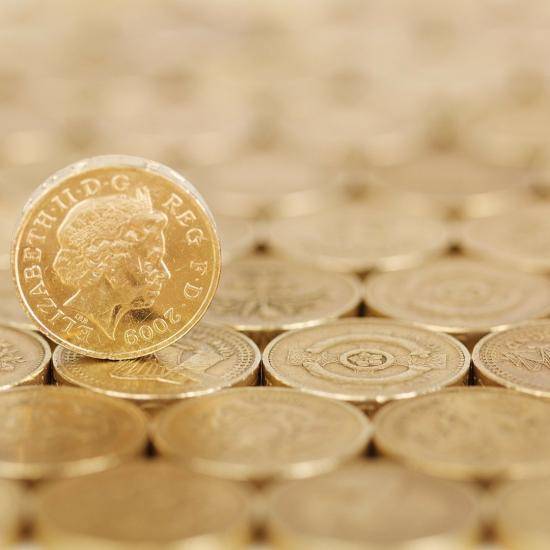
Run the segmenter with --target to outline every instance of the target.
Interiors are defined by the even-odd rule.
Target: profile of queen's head
[[[147,188],[138,188],[134,196],[120,194],[88,199],[78,204],[70,211],[57,231],[59,249],[53,264],[53,270],[63,284],[71,289],[72,293],[64,304],[85,316],[111,340],[115,339],[117,327],[123,316],[130,311],[152,307],[161,292],[164,282],[171,277],[164,260],[165,252],[164,230],[167,224],[166,214],[154,210]]]

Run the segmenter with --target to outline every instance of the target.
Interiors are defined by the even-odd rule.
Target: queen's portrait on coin
[[[63,305],[82,314],[111,340],[115,339],[117,327],[123,316],[130,311],[152,307],[160,294],[165,281],[170,278],[170,273],[164,261],[165,247],[164,231],[168,220],[164,213],[154,210],[148,190],[140,187],[133,197],[121,194],[87,199],[72,208],[57,231],[59,250],[54,261],[53,270],[63,284],[74,291]]]

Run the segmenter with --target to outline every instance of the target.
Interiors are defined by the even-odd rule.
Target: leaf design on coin
[[[23,364],[25,361],[23,357],[15,347],[8,342],[4,340],[0,340],[0,371],[9,372],[14,371],[17,367],[19,365]]]

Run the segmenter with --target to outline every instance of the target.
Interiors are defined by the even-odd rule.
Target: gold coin
[[[369,310],[376,314],[403,320],[436,330],[453,334],[469,345],[473,345],[480,337],[490,331],[503,328],[513,323],[548,315],[550,311],[550,283],[544,278],[483,262],[459,258],[451,258],[435,261],[414,269],[376,275],[366,280],[365,297]]]
[[[4,480],[0,480],[0,545],[4,548],[11,548],[11,544],[15,543],[18,537],[20,529],[24,495],[22,490],[13,482]]]
[[[466,348],[452,337],[402,323],[375,319],[341,320],[321,326],[286,333],[280,336],[268,345],[263,355],[266,378],[270,384],[288,386],[322,396],[351,402],[371,411],[381,404],[393,399],[405,398],[437,390],[449,385],[462,384],[467,378],[470,361],[470,356]]]
[[[204,395],[229,386],[254,385],[257,380],[261,356],[257,346],[247,337],[228,327],[201,322],[182,338],[169,346],[149,356],[130,360],[112,361],[89,358],[58,346],[54,353],[53,361],[55,378],[59,382],[78,386],[113,397],[125,398],[140,404],[152,406],[179,399]]]
[[[167,409],[157,417],[153,435],[154,444],[160,453],[182,462],[195,471],[216,476],[244,480],[264,481],[280,477],[298,478],[311,476],[333,469],[343,462],[364,451],[371,434],[371,424],[360,411],[349,405],[286,389],[257,387],[225,390],[219,393],[182,402]]]
[[[388,270],[401,269],[415,265],[430,257],[444,252],[449,247],[449,233],[445,224],[435,219],[415,217],[396,212],[376,210],[365,204],[357,204],[342,209],[327,211],[308,216],[273,222],[269,229],[269,242],[275,251],[297,261],[340,272],[352,272],[363,273],[373,269]]]
[[[284,331],[319,324],[336,318],[356,314],[361,298],[361,289],[359,281],[353,276],[330,273],[267,257],[254,256],[225,267],[218,291],[207,314],[207,319],[228,325],[251,336],[261,348],[275,336]]]
[[[375,430],[375,444],[382,453],[432,474],[451,478],[490,481],[502,479],[536,477],[550,472],[550,402],[508,390],[493,388],[451,388],[440,392],[390,404],[380,410],[374,418]]]
[[[74,388],[60,388],[49,386],[29,386],[0,393],[0,477],[35,480],[79,475],[110,468],[140,453],[145,446],[147,439],[146,417],[137,407],[119,400],[112,399]]]
[[[496,385],[503,386],[540,397],[550,397],[550,320],[540,320],[513,326],[505,330],[488,335],[478,342],[473,351],[473,359],[477,378],[483,381],[483,385]]]
[[[497,541],[509,550],[545,550],[550,547],[550,531],[548,523],[548,516],[550,512],[550,479],[544,479],[528,480],[506,484],[496,492],[494,505],[495,511],[494,521]]]
[[[18,298],[17,290],[16,289],[8,267],[4,269],[0,269],[0,322],[7,322],[24,330],[28,330],[32,331],[36,330],[35,324],[31,323],[27,315],[26,315]]]
[[[226,216],[216,216],[217,227],[219,234],[221,243],[222,257],[224,264],[235,260],[252,252],[256,245],[257,235],[253,223],[247,220],[243,219]]]
[[[505,169],[478,162],[462,152],[455,151],[438,153],[432,151],[403,163],[375,170],[374,175],[389,192],[409,196],[413,201],[418,196],[429,200],[435,209],[447,216],[454,217],[470,217],[485,216],[517,208],[518,202],[528,203],[530,196],[529,183],[523,171],[509,168]]]
[[[47,342],[39,335],[31,332],[21,330],[13,326],[0,324],[0,390],[6,390],[19,385],[36,384],[41,384],[45,383],[51,356],[50,348]]]
[[[358,462],[317,478],[287,483],[275,488],[268,497],[268,530],[275,548],[326,549],[357,549],[404,548],[426,549],[433,548],[453,550],[473,546],[479,537],[480,509],[477,492],[471,487],[427,476],[384,461]]]
[[[550,273],[550,206],[540,204],[526,209],[518,209],[511,215],[496,216],[484,219],[470,221],[463,226],[460,232],[460,245],[468,253],[501,262],[523,270],[547,274]]]
[[[51,176],[37,191],[26,207],[12,249],[12,268],[22,303],[36,325],[53,341],[79,353],[98,358],[127,359],[146,355],[166,346],[183,336],[204,314],[216,290],[220,268],[220,249],[215,227],[205,204],[190,184],[182,177],[163,165],[135,157],[103,156],[76,163]]]
[[[37,528],[38,540],[48,548],[133,548],[137,546],[151,548],[195,548],[230,549],[245,548],[249,538],[251,509],[249,491],[237,483],[189,474],[180,468],[160,461],[144,461],[124,465],[112,470],[63,481],[48,485],[38,494]]]

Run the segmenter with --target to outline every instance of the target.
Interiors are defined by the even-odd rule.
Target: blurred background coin
[[[487,259],[498,261],[513,268],[546,274],[550,274],[550,206],[544,203],[524,209],[518,209],[512,213],[468,222],[464,224],[460,231],[460,245],[466,253]]]
[[[197,472],[220,477],[243,480],[267,481],[277,478],[299,478],[312,476],[333,469],[364,451],[371,434],[371,424],[362,413],[350,405],[327,400],[293,390],[277,388],[242,388],[228,390],[212,395],[190,400],[168,408],[157,417],[153,430],[153,441],[160,454],[180,462]]]
[[[344,208],[327,210],[311,215],[273,222],[269,230],[269,244],[275,252],[296,261],[334,271],[364,273],[374,269],[385,270],[402,269],[416,265],[431,257],[444,253],[448,249],[450,236],[446,224],[434,218],[413,216],[398,210],[372,208],[367,204],[358,203]]]
[[[77,389],[46,386],[31,386],[0,393],[0,477],[27,480],[39,480],[79,475],[108,469],[141,453],[147,441],[146,417],[133,405]]]
[[[0,324],[0,390],[7,390],[19,385],[38,384],[43,384],[47,381],[51,355],[50,348],[47,342],[39,335],[31,332],[25,331],[13,326],[5,324]]]
[[[35,331],[36,327],[25,313],[24,309],[20,302],[16,288],[9,269],[7,267],[4,269],[0,269],[0,322],[10,323],[24,330]]]
[[[299,548],[306,549],[331,548],[335,549],[424,548],[452,549],[472,547],[480,538],[481,509],[479,496],[473,488],[424,475],[378,459],[369,463],[353,463],[334,472],[309,480],[289,482],[273,489],[268,497],[268,526],[269,536],[275,548]]]
[[[244,219],[226,216],[215,215],[215,218],[221,243],[222,259],[224,264],[240,259],[248,254],[253,252],[258,243],[259,237],[257,227],[250,221]]]
[[[4,547],[9,548],[19,540],[23,523],[25,494],[19,485],[14,482],[5,480],[0,480],[0,544]]]
[[[381,453],[430,474],[455,479],[488,481],[545,476],[550,472],[550,402],[504,389],[488,388],[454,388],[412,399],[390,404],[380,410],[375,417],[375,445]]]
[[[550,397],[550,320],[539,320],[512,326],[505,330],[488,335],[478,342],[473,352],[473,359],[477,384],[502,386],[541,397]]]
[[[550,534],[547,519],[550,508],[550,478],[522,481],[506,484],[495,492],[494,513],[496,540],[506,548],[513,550],[544,550],[550,543]]]
[[[470,362],[470,355],[463,345],[451,337],[402,323],[375,319],[338,320],[325,325],[289,332],[280,336],[268,345],[263,355],[266,378],[269,384],[289,386],[309,393],[350,402],[371,412],[387,401],[411,397],[440,389],[446,386],[463,384],[467,381]]]
[[[550,283],[544,278],[486,262],[457,258],[449,258],[435,261],[413,269],[375,275],[366,279],[365,298],[370,313],[403,320],[439,331],[455,335],[471,348],[485,334],[493,330],[501,329],[516,322],[547,316],[550,312]]]
[[[259,375],[260,353],[257,347],[249,338],[228,327],[201,322],[187,334],[176,342],[152,355],[136,359],[112,361],[89,358],[59,346],[54,353],[54,377],[58,383],[74,385],[109,396],[127,399],[148,408],[169,403],[175,400],[207,394],[229,386],[255,385]]]
[[[216,290],[220,271],[220,247],[213,219],[200,195],[183,177],[163,165],[135,157],[103,156],[82,161],[53,174],[37,191],[25,209],[12,248],[12,269],[23,305],[41,331],[55,342],[80,353],[99,358],[126,359],[147,355],[172,343],[192,328],[205,312]]]
[[[350,316],[358,313],[361,291],[360,283],[353,275],[342,275],[324,271],[283,260],[258,255],[253,257],[246,258],[224,268],[219,288],[208,312],[206,319],[228,325],[249,335],[262,348],[274,337],[283,331],[321,324],[339,317]]]
[[[180,468],[158,461],[143,461],[121,466],[113,470],[50,484],[39,491],[37,507],[37,532],[39,541],[47,548],[94,547],[128,549],[146,545],[150,547],[226,548],[233,550],[246,547],[250,537],[251,499],[246,488],[231,482],[192,475]]]

